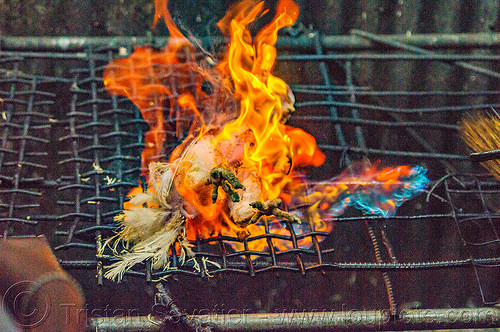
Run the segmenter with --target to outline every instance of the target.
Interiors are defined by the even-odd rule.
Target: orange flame
[[[231,41],[225,58],[216,68],[220,76],[231,79],[225,81],[234,96],[239,102],[239,113],[236,119],[227,123],[211,137],[211,144],[219,148],[236,144],[241,136],[250,133],[250,138],[246,140],[242,159],[247,169],[258,178],[260,190],[260,200],[265,201],[279,197],[283,188],[295,178],[293,169],[298,166],[309,165],[319,166],[324,160],[324,154],[319,151],[314,138],[300,129],[288,127],[282,123],[285,116],[282,102],[288,91],[286,83],[271,74],[276,58],[275,44],[277,40],[277,33],[279,29],[293,24],[298,15],[298,7],[293,1],[285,0],[279,2],[277,12],[272,22],[261,30],[253,41],[247,26],[256,19],[263,9],[263,1],[253,6],[250,0],[237,5],[238,12],[229,11],[230,15],[236,16],[230,21],[229,30]],[[212,225],[208,230],[219,231],[221,222],[228,225],[231,230],[242,230],[229,219],[223,205],[214,205],[208,200],[205,205],[200,200],[200,192],[194,190],[186,191],[191,185],[188,179],[181,179],[177,188],[182,196],[193,205],[202,218],[196,222],[198,233],[203,226]],[[178,167],[186,169],[192,166],[191,161],[182,161],[182,166]],[[207,127],[202,126],[198,138],[204,135]],[[173,165],[178,155],[174,153],[170,160]],[[227,15],[221,22],[228,21]],[[181,146],[178,150],[185,150]]]
[[[277,31],[294,23],[298,15],[298,6],[291,0],[280,0],[273,21],[262,29],[253,41],[247,26],[263,13],[263,2],[244,1],[234,7],[219,23],[220,30],[230,35],[231,42],[224,60],[214,69],[203,68],[194,59],[194,49],[174,24],[165,0],[156,0],[154,25],[163,17],[171,35],[168,45],[161,51],[155,51],[145,47],[137,48],[130,57],[113,61],[105,70],[104,83],[109,92],[126,96],[137,105],[150,128],[145,137],[145,147],[141,157],[142,174],[147,176],[147,165],[161,157],[167,133],[163,111],[165,106],[194,114],[196,119],[191,123],[190,133],[183,143],[174,150],[170,157],[170,163],[180,170],[175,182],[177,190],[186,201],[186,210],[196,216],[188,219],[188,237],[218,233],[224,230],[243,231],[229,217],[224,192],[220,191],[220,199],[213,205],[206,189],[194,188],[191,177],[183,171],[193,166],[192,161],[181,158],[189,145],[204,137],[210,137],[211,144],[221,149],[225,146],[234,153],[234,145],[243,145],[237,159],[242,157],[247,167],[259,179],[260,195],[259,199],[263,201],[279,197],[284,187],[291,182],[295,174],[294,168],[303,165],[320,165],[324,160],[324,154],[319,151],[314,138],[300,129],[290,127],[283,124],[285,116],[283,102],[290,91],[285,82],[271,74],[276,58]],[[200,89],[204,80],[219,82],[218,88],[230,93],[233,103],[238,104],[236,111],[216,112],[225,106],[215,97],[208,96]],[[196,87],[180,92],[183,83],[182,76],[189,76],[195,74]],[[176,122],[176,135],[181,136],[180,124]],[[184,49],[185,61],[179,61],[179,54]],[[246,137],[243,143],[239,142],[242,136]],[[214,104],[220,107],[209,107]],[[174,115],[179,118],[180,112]]]
[[[108,92],[128,97],[140,110],[150,129],[145,135],[145,147],[141,156],[141,171],[143,175],[147,175],[147,166],[152,161],[158,160],[162,153],[163,146],[166,140],[167,128],[165,128],[164,108],[168,105],[172,113],[177,106],[176,94],[190,93],[186,91],[173,91],[178,86],[185,86],[190,79],[191,68],[193,61],[192,46],[176,27],[167,9],[167,0],[157,0],[154,24],[163,17],[169,30],[171,37],[167,46],[161,51],[151,49],[147,47],[137,47],[131,56],[126,58],[113,60],[106,68],[104,74],[104,84]],[[187,49],[183,54],[179,54],[182,49]],[[176,135],[180,136],[178,130]],[[194,79],[199,80],[199,76]],[[178,119],[179,114],[175,114]]]
[[[283,0],[279,2],[276,14],[271,23],[262,29],[252,42],[247,26],[262,12],[263,2],[259,3],[252,8],[244,7],[251,5],[251,2],[244,2],[238,6],[239,13],[230,23],[231,44],[224,60],[217,68],[223,73],[229,73],[234,83],[234,93],[240,101],[240,114],[238,118],[225,126],[215,139],[217,143],[226,139],[230,140],[244,128],[248,128],[253,134],[255,138],[255,145],[246,149],[244,158],[252,164],[256,172],[261,179],[263,188],[261,197],[263,201],[279,197],[282,190],[292,177],[289,173],[291,167],[302,165],[313,165],[317,166],[323,163],[324,155],[318,149],[314,138],[300,129],[288,127],[281,122],[284,117],[282,99],[287,93],[287,86],[285,82],[271,74],[276,58],[275,44],[277,40],[277,33],[282,27],[293,25],[298,15],[299,8],[292,0]],[[225,22],[228,18],[224,18],[221,22]],[[288,170],[285,164],[289,164]]]
[[[300,129],[285,125],[293,100],[290,89],[284,81],[272,74],[277,54],[275,46],[279,30],[294,23],[298,16],[299,8],[292,0],[280,0],[274,18],[253,39],[247,26],[265,12],[263,2],[246,0],[231,8],[218,25],[222,32],[231,38],[225,57],[214,69],[195,56],[195,49],[175,26],[167,7],[167,0],[156,0],[154,25],[163,17],[172,37],[164,50],[156,51],[145,47],[137,48],[130,57],[113,61],[105,68],[104,83],[109,92],[128,97],[138,106],[150,129],[145,136],[145,147],[141,157],[142,174],[147,176],[147,167],[150,162],[161,159],[168,132],[174,129],[178,138],[182,137],[186,124],[181,121],[182,115],[190,114],[194,117],[184,140],[170,155],[169,161],[176,189],[183,199],[183,208],[187,215],[186,230],[189,240],[222,233],[232,235],[244,231],[250,231],[252,235],[265,234],[264,226],[256,224],[244,228],[234,221],[230,200],[225,192],[219,189],[219,199],[212,204],[212,188],[206,182],[207,170],[216,167],[226,167],[247,181],[243,199],[266,201],[280,197],[288,204],[297,199],[316,199],[307,212],[308,229],[312,231],[330,231],[333,225],[324,222],[325,211],[334,204],[332,198],[357,187],[334,181],[322,187],[323,191],[307,195],[304,189],[307,185],[299,181],[302,166],[320,166],[326,157],[318,148],[314,137]],[[387,171],[370,173],[369,178],[375,176],[377,181],[385,181],[388,188],[398,181]],[[269,217],[271,232],[289,235],[289,231],[275,218]],[[260,251],[267,247],[267,240],[249,241],[249,249]],[[274,240],[273,245],[280,249],[291,248],[290,240]],[[167,105],[170,110],[169,119],[176,119],[174,125],[167,126],[163,111]],[[201,85],[208,81],[213,87],[213,93],[205,92]],[[312,240],[305,238],[298,240],[299,246],[310,246]],[[235,243],[236,249],[242,244]],[[343,203],[350,202],[348,197]]]
[[[172,36],[164,50],[157,51],[144,47],[137,48],[129,58],[115,60],[108,65],[104,74],[104,84],[110,93],[126,96],[137,105],[150,128],[145,137],[145,147],[141,157],[141,167],[143,175],[147,175],[148,164],[161,158],[167,132],[163,110],[166,105],[171,111],[175,109],[186,110],[195,115],[196,119],[192,122],[187,139],[173,151],[170,157],[170,163],[180,169],[189,169],[192,165],[192,160],[181,160],[187,146],[207,134],[213,126],[221,128],[209,137],[215,146],[228,146],[235,143],[243,135],[249,137],[243,147],[243,158],[253,173],[260,179],[261,193],[259,198],[263,201],[279,197],[284,187],[293,181],[295,167],[303,165],[320,165],[324,160],[324,154],[318,150],[314,138],[300,129],[289,127],[282,123],[284,118],[283,101],[289,91],[285,82],[271,74],[275,62],[277,33],[282,28],[293,24],[298,16],[298,6],[291,0],[280,0],[273,21],[262,29],[253,41],[247,26],[263,13],[263,2],[244,1],[233,7],[219,23],[220,30],[230,35],[231,42],[224,60],[213,70],[203,68],[196,63],[192,46],[174,24],[165,0],[155,0],[154,26],[163,18]],[[243,231],[230,218],[225,204],[226,194],[220,190],[220,199],[213,205],[205,192],[201,194],[199,188],[195,190],[184,172],[180,171],[176,183],[177,192],[186,200],[188,212],[194,209],[196,216],[187,220],[187,237],[206,236],[223,231]],[[211,98],[202,92],[201,85],[205,80],[212,81],[220,81],[220,88],[230,93],[239,105],[236,119],[229,121],[231,115],[216,114],[208,104],[220,104],[216,97]],[[196,87],[183,91],[175,91],[188,84],[181,77],[195,74]],[[184,49],[186,58],[179,62],[179,52]],[[176,132],[178,137],[182,134],[177,121]],[[128,196],[136,194],[139,190],[135,188]],[[206,114],[210,107],[215,114]],[[180,118],[179,110],[174,117]],[[210,119],[206,125],[204,118]]]

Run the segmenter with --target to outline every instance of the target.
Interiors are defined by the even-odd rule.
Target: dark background
[[[314,1],[297,1],[301,9],[300,22],[307,26],[311,25],[320,32],[326,34],[348,34],[351,29],[361,29],[376,33],[449,33],[494,31],[498,23],[499,1],[481,1]],[[82,35],[103,36],[126,35],[144,35],[147,30],[151,29],[154,7],[153,2],[144,0],[132,1],[28,1],[2,1],[0,11],[0,31],[6,35],[30,35],[37,36]],[[218,20],[233,1],[170,1],[169,7],[173,16],[197,35],[208,34],[207,27],[213,28],[212,24]],[[269,8],[273,7],[273,1],[269,1]]]
[[[206,279],[186,277],[173,277],[168,284],[179,307],[190,313],[235,309],[240,312],[266,312],[300,310],[380,309],[388,306],[381,274],[377,272],[311,272],[303,276],[292,273],[270,273],[253,278],[229,273]],[[500,29],[499,15],[500,5],[498,1],[308,1],[298,1],[301,9],[299,20],[307,31],[311,29],[327,35],[348,34],[351,29],[360,29],[379,34],[494,32]],[[154,6],[152,1],[29,1],[0,1],[0,36],[144,36],[151,28]],[[440,63],[420,62],[392,62],[388,64],[379,62],[357,61],[354,68],[356,85],[369,86],[376,90],[440,90],[469,91],[489,89],[498,91],[498,82],[470,72]],[[422,307],[433,308],[483,306],[473,269],[391,272],[400,308]],[[464,255],[460,237],[454,224],[420,221],[410,225],[398,224],[388,230],[402,261],[430,261],[436,259],[455,259]],[[95,308],[102,308],[138,309],[141,314],[148,314],[153,303],[155,289],[141,278],[126,278],[120,285],[106,280],[104,286],[98,287],[93,272],[70,271],[85,287],[90,316]],[[217,35],[215,24],[232,1],[172,1],[169,6],[178,26],[198,36]],[[362,224],[348,226],[339,225],[334,236],[325,240],[325,246],[331,245],[340,248],[335,260],[358,261],[374,261],[370,243]],[[415,107],[474,104],[496,102],[491,96],[467,96],[462,98],[442,97],[420,99],[383,97],[366,102],[397,107]],[[466,153],[467,149],[455,134],[452,138],[437,135],[433,140],[441,151]],[[317,70],[291,70],[281,64],[276,68],[278,75],[292,82],[295,74],[305,75],[305,81],[316,81]],[[497,274],[487,275],[485,292],[493,299],[498,297]],[[69,69],[67,64],[45,66],[36,69],[46,73],[64,73]],[[328,162],[324,169],[329,175],[339,171],[338,159]],[[458,50],[450,53],[475,52],[482,54],[498,53],[496,49],[480,50]],[[341,68],[333,66],[329,70],[342,81],[344,77]],[[436,180],[446,171],[438,168],[431,170],[431,179]],[[165,34],[165,27],[160,25],[153,33],[159,35]],[[396,145],[404,146],[404,142],[387,143],[387,149]],[[457,119],[434,119],[455,124]],[[468,170],[470,165],[458,165],[459,170]],[[397,158],[388,159],[388,163],[398,162]],[[484,67],[499,67],[488,62]]]

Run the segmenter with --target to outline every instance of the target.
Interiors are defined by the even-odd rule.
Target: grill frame
[[[103,212],[100,204],[108,202],[121,206],[128,188],[135,186],[135,182],[126,179],[126,175],[140,170],[136,167],[127,167],[127,162],[136,161],[130,155],[140,155],[142,134],[145,130],[139,111],[120,107],[127,100],[113,95],[101,100],[103,92],[99,85],[102,80],[97,73],[103,68],[95,62],[107,62],[125,47],[129,54],[133,39],[121,39],[122,45],[113,38],[85,39],[86,45],[67,46],[60,48],[56,44],[42,40],[38,45],[27,39],[16,42],[3,36],[0,46],[0,64],[7,62],[8,57],[17,64],[26,59],[86,61],[89,65],[82,70],[74,70],[72,79],[23,74],[32,88],[25,93],[28,99],[19,155],[18,163],[23,164],[25,141],[32,140],[45,144],[52,143],[48,139],[29,135],[31,116],[39,116],[33,112],[35,96],[57,97],[52,94],[37,90],[38,84],[69,84],[72,97],[67,119],[51,119],[48,114],[42,113],[47,121],[35,124],[35,130],[68,125],[70,134],[59,137],[60,146],[70,141],[69,159],[59,160],[60,164],[74,164],[74,179],[63,176],[56,179],[39,177],[21,177],[21,171],[15,170],[12,176],[2,174],[4,193],[11,196],[6,223],[19,222],[37,227],[42,224],[73,221],[69,231],[55,232],[54,237],[66,237],[66,241],[54,247],[55,252],[76,248],[98,252],[105,235],[115,228],[108,222],[119,209]],[[285,49],[311,51],[316,54],[278,56],[279,61],[312,61],[318,64],[322,82],[319,89],[310,90],[293,87],[302,93],[313,93],[326,96],[326,100],[318,103],[298,102],[296,107],[323,106],[329,108],[330,114],[324,117],[335,130],[338,146],[320,145],[320,148],[344,153],[343,162],[349,163],[350,153],[370,154],[435,159],[448,168],[453,161],[466,162],[468,155],[448,154],[432,151],[424,152],[391,151],[367,148],[361,127],[369,125],[402,126],[417,141],[421,140],[413,128],[432,124],[404,122],[401,114],[433,112],[437,109],[423,108],[407,112],[393,108],[376,107],[357,102],[357,97],[370,92],[353,84],[352,60],[386,61],[390,60],[441,61],[464,68],[463,60],[500,61],[500,56],[471,54],[451,55],[436,54],[410,46],[398,40],[401,36],[377,36],[358,31],[352,36],[336,37],[321,37],[311,31],[310,37],[290,37],[277,46]],[[218,236],[210,239],[201,239],[196,242],[199,271],[191,271],[193,263],[188,263],[181,269],[176,265],[177,259],[173,254],[173,269],[155,273],[147,263],[142,270],[130,271],[126,275],[145,277],[148,282],[173,274],[203,277],[226,272],[254,275],[272,271],[295,271],[304,274],[310,270],[319,269],[327,271],[350,270],[375,270],[383,273],[390,300],[392,289],[387,273],[391,271],[471,267],[477,276],[482,299],[485,305],[497,304],[484,296],[477,269],[498,269],[500,257],[475,258],[469,247],[500,244],[498,237],[491,243],[469,243],[463,239],[470,256],[464,259],[413,263],[385,262],[381,258],[369,263],[325,263],[321,254],[328,254],[328,250],[320,250],[317,241],[313,249],[298,249],[296,236],[292,230],[289,240],[294,243],[294,249],[288,253],[296,262],[278,263],[275,258],[281,254],[270,251],[270,264],[251,261],[250,255],[255,253],[247,251],[238,254],[247,258],[243,261],[227,263],[228,254],[222,248],[218,258],[227,264],[218,269],[208,269],[201,257],[214,257],[212,253],[202,253],[202,245],[216,240],[224,249],[223,241],[250,241]],[[444,199],[452,212],[414,216],[398,216],[385,220],[379,217],[338,217],[335,222],[365,222],[370,232],[381,232],[377,225],[407,220],[442,218],[452,220],[461,232],[463,221],[475,216],[486,219],[493,228],[500,215],[491,212],[485,200],[484,195],[500,193],[499,184],[490,179],[482,182],[475,174],[447,174],[438,182],[434,183],[433,191],[444,185],[446,195]],[[17,217],[15,202],[18,195],[40,196],[36,190],[22,192],[24,186],[53,193],[71,191],[76,201],[59,204],[75,206],[76,211],[60,215],[26,214]],[[61,257],[60,264],[68,270],[96,269],[98,284],[103,285],[103,264],[110,261],[111,257],[95,254],[96,259],[71,260]],[[456,203],[453,199],[453,190],[465,195],[474,193],[479,195],[484,208],[481,214],[461,214],[456,212]],[[132,151],[128,157],[120,152],[124,145],[119,141],[129,134],[120,128],[125,124],[118,119],[120,115],[132,117],[126,127],[136,127],[138,140],[126,146]],[[347,84],[336,90],[333,86],[329,71],[329,63],[343,60]],[[360,118],[358,111],[362,107],[392,113],[393,123]],[[105,149],[117,152],[117,166],[113,171],[99,169],[100,163],[110,162],[100,157]],[[353,50],[367,49],[381,50],[376,54],[331,54],[337,47],[343,51],[351,47],[340,42],[350,37]],[[342,126],[348,123],[354,125],[355,147],[345,143]],[[114,139],[117,144],[109,146],[101,143],[100,125],[114,128],[106,139]],[[82,137],[92,143],[86,147],[94,158],[82,158],[78,145]],[[465,66],[466,69],[498,79],[498,73],[476,66]],[[449,112],[471,110],[479,106],[449,107],[438,111]],[[7,102],[7,124],[14,111],[15,100],[11,97]],[[83,212],[82,203],[96,202],[92,214]],[[386,54],[380,53],[383,48],[400,48],[406,53]],[[72,242],[75,237],[91,234],[95,241]],[[337,107],[350,107],[350,116],[339,117]],[[150,45],[161,46],[165,39],[145,38]],[[101,195],[101,191],[114,189],[116,200]],[[82,220],[92,220],[93,226],[77,230]],[[4,146],[8,136],[8,130],[16,126],[3,124]],[[103,186],[104,176],[110,176],[120,181]],[[315,256],[317,260],[311,263],[303,263],[303,255]],[[28,209],[43,208],[46,202],[35,202]],[[372,235],[375,248],[380,247],[380,235]],[[80,171],[82,167],[90,164],[95,164],[94,170]],[[446,125],[439,128],[443,130],[456,130],[458,126]],[[45,159],[48,167],[51,153],[37,155]],[[334,99],[340,95],[348,98],[348,102],[339,102]],[[95,195],[83,198],[85,190],[93,190]],[[293,117],[299,121],[313,118],[307,115]],[[92,44],[104,41],[107,46],[96,47]],[[316,232],[307,235],[312,237],[328,235]],[[496,95],[494,91],[479,91],[487,95]],[[101,107],[110,108],[109,113],[101,112]],[[87,94],[87,99],[82,102],[77,98]],[[12,152],[1,150],[2,157]],[[101,116],[110,122],[100,123]],[[89,185],[81,179],[91,178]],[[484,108],[499,105],[488,103]],[[54,53],[54,48],[66,51]],[[458,180],[462,176],[471,180]],[[358,42],[352,42],[352,38],[358,38]],[[15,80],[19,71],[15,68]],[[43,229],[31,233],[43,233]],[[84,123],[88,117],[93,121]],[[82,129],[86,134],[78,134]]]

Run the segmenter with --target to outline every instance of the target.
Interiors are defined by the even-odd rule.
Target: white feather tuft
[[[129,203],[135,207],[116,216],[115,220],[122,223],[122,229],[118,234],[106,241],[105,245],[110,247],[119,260],[108,267],[105,277],[113,280],[120,281],[124,273],[138,263],[150,260],[154,269],[168,269],[170,262],[170,256],[169,251],[177,239],[181,249],[180,258],[181,265],[185,260],[186,255],[194,256],[191,246],[185,237],[185,219],[182,213],[182,201],[177,193],[171,191],[172,185],[172,175],[169,165],[165,163],[151,163],[149,167],[150,171],[150,181],[149,185],[152,190],[134,196]],[[131,242],[133,246],[122,254],[118,254],[117,247],[120,242],[124,242],[126,248]],[[144,205],[152,202],[155,206],[144,207]]]

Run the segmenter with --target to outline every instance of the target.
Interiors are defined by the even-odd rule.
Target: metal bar
[[[90,318],[87,325],[87,331],[95,331],[110,332],[114,331],[119,332],[132,331],[164,331],[162,326],[164,322],[159,319],[155,319],[154,317],[146,316],[131,316],[129,317],[98,317]]]
[[[351,33],[358,36],[372,40],[375,42],[384,43],[382,44],[389,45],[401,49],[416,53],[423,56],[437,56],[438,54],[421,48],[405,44],[400,42],[387,40],[380,36],[367,32],[359,30],[352,30]],[[500,78],[500,73],[467,63],[459,61],[461,62],[454,62],[454,65],[458,66],[458,67],[473,71],[477,73],[497,78]]]
[[[417,158],[432,159],[438,159],[444,165],[451,167],[444,159],[457,160],[466,160],[469,158],[467,156],[446,154],[434,152],[414,152],[400,151],[377,149],[368,148],[366,149],[360,149],[356,147],[346,147],[335,145],[317,144],[320,149],[335,151],[346,152],[364,153],[368,152],[369,154],[382,155],[400,156]]]
[[[491,160],[500,159],[500,149],[495,150],[474,153],[473,152],[470,156],[470,160],[473,162],[482,162]]]
[[[148,43],[148,36],[123,36],[95,37],[87,36],[83,37],[69,36],[52,37],[46,36],[2,36],[0,40],[0,50],[29,50],[84,51],[90,46],[94,48],[103,47],[129,47]],[[409,34],[379,35],[388,40],[413,45],[418,47],[433,48],[493,48],[500,47],[500,33],[464,33],[460,34]],[[355,35],[346,35],[342,36],[320,36],[320,41],[326,50],[365,50],[381,48],[377,43]],[[294,37],[280,36],[276,44],[278,48],[294,50],[312,50],[314,46],[314,32]],[[210,45],[224,43],[224,39],[213,37],[201,40],[202,45]],[[159,45],[165,45],[169,37],[154,37],[154,41]]]
[[[355,89],[354,88],[353,80],[352,63],[351,61],[346,61],[345,64],[346,79],[346,83],[349,88],[348,91],[351,92],[349,102],[356,105],[356,97],[354,93]],[[357,141],[358,147],[362,150],[366,151],[366,145],[365,140],[361,126],[358,123],[355,127],[355,133]],[[358,121],[360,120],[358,109],[353,107],[351,108],[351,112],[353,120]],[[364,152],[365,156],[368,153]]]
[[[71,142],[72,152],[72,156],[75,158],[79,158],[77,135],[76,130],[76,120],[75,116],[71,116],[76,112],[76,105],[78,97],[78,93],[73,93],[72,98],[70,103],[69,126],[70,134],[73,138]],[[81,184],[81,161],[76,161],[74,166],[75,172],[74,177],[77,188],[75,194],[74,206],[76,214],[79,214],[81,211],[81,198],[83,190],[80,186]],[[72,222],[65,244],[68,245],[72,241],[73,235],[80,221],[80,217],[76,216]],[[76,86],[78,82],[78,75],[75,75],[73,81],[73,85]],[[60,186],[59,190],[63,190],[64,186]]]
[[[272,264],[275,265],[277,264],[276,255],[276,250],[272,241],[272,239],[271,237],[267,237],[266,239],[270,253],[272,261]],[[265,233],[266,235],[270,234],[269,221],[267,218],[263,218],[264,222]]]
[[[500,56],[496,55],[464,54],[441,54],[431,53],[430,51],[422,50],[426,53],[419,54],[397,53],[369,53],[341,54],[287,54],[277,56],[276,60],[287,61],[331,61],[346,60],[385,61],[427,61],[432,60],[436,61],[449,62],[463,68],[469,69],[480,73],[495,77],[500,76],[500,73],[490,71],[480,67],[470,65],[466,63],[458,62],[456,61],[484,61],[495,62],[500,60]]]
[[[326,100],[317,100],[315,101],[311,101],[297,102],[294,107],[298,108],[308,106],[333,106],[356,107],[360,109],[367,109],[385,112],[399,113],[401,114],[424,113],[454,112],[475,110],[496,108],[500,107],[500,104],[479,104],[471,105],[449,106],[436,107],[414,108],[401,108],[380,106],[371,104],[367,104],[344,102],[339,102]]]
[[[353,125],[357,128],[364,126],[375,127],[373,126],[388,127],[404,127],[434,129],[457,131],[460,127],[459,125],[451,124],[446,124],[431,122],[404,121],[396,122],[385,121],[365,119],[356,118],[356,119],[345,117],[339,117],[334,120],[327,116],[317,116],[313,115],[309,116],[303,116],[299,115],[288,121],[292,122],[291,123],[303,121],[332,121],[340,123],[349,124]],[[363,145],[358,147],[363,148]]]
[[[254,277],[255,275],[255,269],[253,261],[250,254],[248,254],[249,250],[248,244],[248,240],[246,237],[243,242],[244,246],[244,251],[247,252],[244,256],[245,258],[246,263],[248,267],[248,272],[249,276]]]
[[[500,257],[494,258],[463,259],[459,260],[428,262],[408,263],[349,263],[324,263],[320,266],[316,262],[310,263],[305,261],[303,265],[306,271],[320,270],[325,271],[354,271],[358,270],[383,271],[402,271],[407,272],[421,270],[431,270],[461,268],[467,268],[474,264],[478,266],[496,268],[500,265]],[[284,271],[295,272],[299,271],[296,262],[280,262],[276,265],[273,265],[269,262],[257,261],[253,263],[255,273]],[[201,273],[194,271],[187,270],[193,268],[194,264],[192,261],[184,264],[181,269],[168,269],[164,271],[152,273],[155,278],[167,275],[183,274],[195,277],[199,277]],[[245,262],[232,262],[228,261],[226,269],[217,269],[209,271],[211,275],[230,272],[240,272],[248,276],[248,264]],[[62,267],[67,269],[76,268],[82,268],[81,261],[61,260],[60,263]],[[83,267],[95,269],[97,261],[86,261]],[[131,275],[131,274],[144,276],[144,273],[129,272],[124,275]],[[311,255],[316,255],[315,250],[309,250]],[[95,249],[95,245],[90,245],[88,249]],[[198,256],[203,257],[200,253]]]
[[[286,222],[286,227],[290,233],[292,241],[292,244],[294,249],[298,249],[297,236],[290,221],[286,219],[285,224]],[[300,251],[296,251],[295,255],[297,263],[297,267],[302,275],[305,275],[306,270],[305,270],[303,261],[300,255]]]
[[[160,304],[165,308],[168,312],[166,316],[162,318],[164,323],[169,318],[171,323],[174,317],[176,326],[182,328],[183,331],[190,331],[197,332],[210,331],[210,328],[205,328],[206,324],[195,320],[191,320],[177,307],[168,290],[164,284],[158,283],[156,286],[158,290],[156,295],[159,299]]]
[[[347,145],[341,124],[342,123],[335,123],[334,120],[338,119],[339,115],[336,107],[333,105],[334,99],[332,95],[328,95],[326,102],[332,103],[329,108],[330,117],[332,121],[332,124],[335,130],[335,134],[338,141],[341,147],[347,148]],[[328,72],[328,68],[325,62],[319,62],[318,64],[325,86],[330,87],[331,85],[331,80]],[[314,40],[315,51],[318,56],[322,56],[324,52],[323,51],[323,47],[320,40],[318,35],[316,33]],[[351,162],[350,157],[344,152],[342,155],[342,159],[348,166]]]
[[[218,313],[206,315],[186,315],[159,317],[150,316],[110,317],[91,318],[88,323],[88,331],[135,331],[139,329],[149,331],[160,331],[171,328],[178,328],[187,321],[200,326],[204,326],[221,331],[261,331],[265,330],[282,331],[368,330],[415,330],[438,329],[475,328],[494,328],[500,326],[500,308],[462,308],[403,310],[395,316],[391,316],[387,310],[351,310],[311,312],[298,311],[275,313],[244,313],[238,314]]]
[[[391,280],[387,271],[383,271],[382,275],[386,288],[387,295],[390,308],[390,314],[394,316],[397,312],[397,304],[395,300],[394,293]],[[367,228],[371,242],[373,247],[376,260],[377,263],[383,263],[382,256],[380,250],[380,248],[377,237],[373,228],[373,225],[368,221],[364,221]]]
[[[328,218],[323,219],[326,222],[331,222],[340,223],[362,221],[366,220],[385,221],[416,221],[420,220],[424,221],[428,221],[432,219],[449,219],[453,218],[453,214],[449,213],[447,214],[427,214],[408,216],[398,215],[388,218],[381,216],[342,217]],[[112,230],[116,227],[112,225],[102,225],[98,227],[96,226],[87,227],[83,229],[76,231],[75,235],[85,234],[85,233],[94,231],[98,228],[101,229]],[[237,238],[225,236],[218,236],[216,237],[206,238],[201,241],[202,244],[220,240],[223,241],[237,241]],[[32,218],[39,220],[63,220],[64,217],[53,215],[33,215]],[[478,214],[455,214],[461,218],[470,218],[462,220],[469,220],[481,218],[485,218],[485,216]],[[298,236],[299,239],[309,236],[327,236],[329,233],[316,232],[312,232],[309,234]],[[281,238],[268,232],[267,232],[265,238],[269,240]],[[450,192],[459,193],[479,193],[476,191],[457,191],[449,189]],[[482,190],[483,193],[499,193],[499,190],[491,191]],[[57,235],[68,235],[68,232],[58,231]],[[500,215],[491,213],[491,218],[499,218]],[[75,202],[68,202],[72,206]],[[263,238],[261,235],[259,238]]]
[[[440,90],[428,91],[405,91],[401,90],[395,91],[387,91],[362,89],[358,86],[353,86],[351,91],[350,87],[338,86],[332,86],[333,90],[329,90],[325,87],[319,88],[321,87],[290,85],[294,93],[316,94],[321,95],[326,95],[330,94],[334,95],[347,96],[353,95],[358,96],[380,96],[403,97],[412,97],[435,96],[445,96],[464,97],[490,95],[500,95],[500,91],[494,90],[470,91],[444,91]]]
[[[84,60],[88,59],[88,54],[82,52],[70,53],[54,52],[40,51],[36,52],[30,51],[23,52],[13,51],[0,51],[0,56],[21,56],[25,58],[33,58],[38,59],[36,58],[44,59],[51,58],[49,59],[68,60]],[[107,58],[101,55],[95,55],[95,59],[104,60]]]

